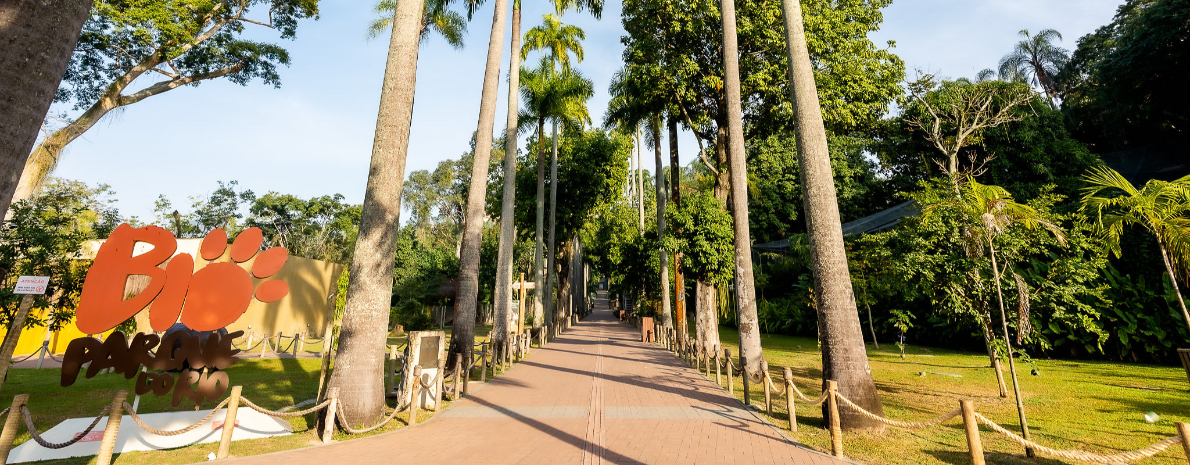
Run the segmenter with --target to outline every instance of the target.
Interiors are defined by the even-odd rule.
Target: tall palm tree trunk
[[[535,328],[548,321],[544,309],[544,300],[548,294],[545,290],[544,259],[544,244],[545,178],[545,168],[546,164],[544,132],[544,118],[538,117],[538,124],[537,176],[535,238],[534,263],[534,282],[535,286],[533,307]]]
[[[736,301],[739,322],[740,348],[747,375],[755,377],[760,375],[762,355],[755,296],[749,225],[748,206],[746,156],[742,126],[742,112],[734,0],[721,0],[723,37],[724,76],[727,110],[730,176],[730,197],[734,236]]]
[[[452,331],[450,357],[446,366],[454,366],[456,357],[461,357],[463,361],[470,361],[473,347],[479,285],[478,279],[489,167],[500,72],[500,65],[507,12],[507,0],[496,0],[484,79],[476,140],[461,248],[459,286],[456,300],[454,325]]]
[[[340,388],[339,400],[345,420],[352,425],[372,425],[384,412],[383,371],[393,280],[392,258],[395,253],[405,166],[413,108],[418,48],[422,17],[423,1],[399,2],[395,10],[365,196],[362,206],[358,238],[353,257],[338,347],[329,386]]]
[[[558,143],[557,134],[557,121],[554,121],[552,129],[553,151],[551,160],[550,177],[550,200],[547,262],[546,270],[547,274],[544,292],[542,295],[546,297],[545,304],[547,318],[557,325],[558,318],[553,299],[553,288],[556,272],[555,268],[556,254],[555,242],[556,226],[557,194],[558,185],[557,168]]]
[[[697,279],[695,283],[696,327],[696,335],[698,344],[709,354],[713,355],[720,344],[720,340],[718,331],[717,290],[712,283]]]
[[[1158,241],[1160,250],[1167,272],[1175,291],[1183,315],[1188,327],[1190,327],[1190,312],[1187,311],[1187,308],[1179,287],[1166,247],[1163,240],[1158,236]]]
[[[862,336],[862,330],[851,284],[825,130],[804,31],[799,0],[782,0],[788,48],[792,100],[796,125],[797,144],[809,239],[822,345],[823,371],[823,386],[828,379],[836,381],[842,394],[863,408],[878,415],[883,415],[882,405],[871,375]],[[839,412],[842,426],[849,429],[883,430],[883,425],[849,409]],[[741,185],[740,194],[745,195]]]
[[[513,272],[512,266],[515,238],[514,214],[517,161],[517,141],[519,82],[520,15],[519,0],[514,0],[512,22],[512,35],[508,97],[505,156],[503,169],[504,175],[496,284],[495,291],[494,324],[492,339],[493,347],[500,348],[506,342],[511,331],[511,307]]]
[[[658,240],[663,239],[666,227],[665,215],[666,205],[665,179],[664,170],[665,166],[661,144],[660,120],[658,116],[650,126],[653,138],[655,155],[655,178],[657,215],[656,219]],[[664,247],[658,246],[661,289],[661,302],[660,317],[663,328],[670,329],[675,328],[670,305],[669,265],[667,253]]]
[[[639,224],[639,232],[643,238],[645,224],[645,210],[644,205],[645,197],[643,177],[643,170],[642,155],[643,147],[641,143],[640,131],[635,132],[636,150],[635,154],[636,160],[636,169],[635,173],[636,179],[636,187]]]
[[[26,163],[69,62],[82,27],[91,10],[91,0],[76,0],[48,2],[40,0],[12,0],[0,3],[0,78],[0,173],[0,219],[5,218]]]
[[[1018,416],[1022,430],[1022,437],[1029,441],[1030,434],[1027,422],[1016,369],[1011,344],[1000,282],[1001,279],[996,256],[996,251],[991,241],[989,240],[990,257],[992,262],[1004,340],[1015,397]],[[1026,447],[1026,454],[1030,457],[1036,456],[1032,447]]]

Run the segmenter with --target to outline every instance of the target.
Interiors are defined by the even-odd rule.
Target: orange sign
[[[100,334],[117,326],[149,306],[150,324],[154,331],[164,331],[179,320],[190,329],[201,331],[217,330],[231,324],[244,313],[253,297],[263,302],[274,302],[288,294],[288,284],[279,280],[266,280],[254,289],[249,273],[238,264],[254,258],[250,275],[263,279],[275,274],[288,259],[288,252],[279,246],[260,251],[263,235],[259,228],[250,228],[239,234],[231,245],[228,261],[219,261],[228,248],[228,236],[222,229],[214,229],[201,242],[199,256],[209,263],[194,273],[194,258],[188,253],[174,254],[178,243],[171,231],[155,226],[136,228],[122,223],[101,246],[84,282],[77,311],[77,327],[86,334]],[[143,291],[128,298],[123,295],[127,278],[132,275],[145,275],[151,279]],[[137,256],[133,252],[138,242],[148,243],[153,248]],[[159,267],[168,260],[166,268]]]

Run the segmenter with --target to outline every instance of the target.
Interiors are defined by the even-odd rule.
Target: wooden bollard
[[[717,385],[722,386],[721,375],[721,362],[717,344],[714,351],[715,373],[715,377]]]
[[[979,429],[972,403],[970,400],[960,399],[960,406],[971,459],[973,465],[985,465],[985,459],[982,447]]]
[[[15,395],[5,421],[2,433],[0,433],[0,463],[6,463],[18,430],[20,426],[20,420],[22,415],[20,410],[22,406],[26,405],[28,401],[29,395],[25,394]]]
[[[484,342],[481,346],[481,382],[486,382],[486,375],[488,363],[487,364],[488,352],[488,343]]]
[[[308,331],[306,332],[302,332],[298,333],[298,352],[304,352],[304,347],[305,343],[304,339],[307,338]]]
[[[266,353],[269,346],[269,337],[267,334],[263,334],[263,337],[261,343],[261,349],[259,354],[259,358],[264,358]]]
[[[417,413],[419,401],[419,392],[421,385],[421,380],[422,370],[420,366],[416,366],[413,371],[413,378],[409,408],[408,421],[408,426],[414,426],[417,422]]]
[[[397,363],[397,358],[398,346],[394,344],[395,345],[389,345],[389,355],[386,367],[386,393],[390,392],[396,388],[395,379],[395,375]]]
[[[245,351],[249,350],[252,348],[253,344],[254,333],[250,331],[247,337],[248,337],[246,347],[249,349],[245,349]]]
[[[97,457],[97,465],[110,465],[115,444],[119,429],[123,411],[123,405],[126,399],[127,391],[122,390],[115,392],[108,414],[108,419]]]
[[[797,432],[798,428],[797,424],[795,404],[795,394],[793,388],[793,379],[791,367],[783,367],[783,378],[785,385],[788,414],[788,418],[791,432]]]
[[[768,365],[767,361],[761,360],[762,378],[762,382],[764,389],[764,397],[765,407],[768,415],[771,417],[773,414],[771,395],[770,381]]]
[[[292,355],[295,360],[298,356],[298,345],[301,339],[301,333],[295,333],[293,337],[294,341],[291,347]]]
[[[843,457],[843,447],[838,405],[837,396],[837,381],[827,380],[828,390],[828,398],[829,428],[831,439],[832,456]]]
[[[1188,462],[1190,462],[1190,423],[1176,422],[1176,427]]]
[[[328,443],[332,441],[334,433],[337,415],[339,391],[339,387],[332,387],[328,389],[327,397],[329,402],[324,420],[324,428],[322,438],[322,443]]]
[[[462,371],[462,362],[461,357],[456,359],[455,375],[452,382],[452,400],[457,401],[460,397],[460,378],[464,375]]]
[[[229,455],[232,438],[236,422],[236,418],[242,392],[242,386],[233,386],[223,421],[222,433],[216,458],[223,459]]]
[[[444,378],[445,368],[445,360],[440,360],[438,364],[438,370],[436,376],[437,380],[435,384],[436,391],[433,411],[438,413],[445,398],[444,390],[445,376]],[[456,361],[461,360],[457,358]]]
[[[723,349],[724,358],[727,362],[726,366],[727,378],[727,386],[729,394],[734,397],[734,391],[733,372],[731,364],[731,353],[730,349]]]

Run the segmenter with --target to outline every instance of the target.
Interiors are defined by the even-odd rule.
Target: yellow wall
[[[294,256],[290,256],[285,265],[269,279],[281,279],[289,285],[289,293],[283,298],[273,303],[265,303],[253,299],[242,317],[226,328],[230,333],[239,330],[256,334],[256,341],[263,334],[276,335],[279,331],[289,336],[296,332],[307,333],[309,337],[321,337],[333,302],[327,298],[337,291],[337,279],[344,269],[342,265]],[[26,329],[22,334],[13,357],[34,353],[40,348],[46,333],[45,327]],[[51,341],[51,349],[56,353],[64,352],[70,340],[85,336],[72,322],[58,332],[56,345]],[[148,311],[141,311],[136,317],[138,331],[152,332],[148,322]],[[239,265],[249,271],[255,258]],[[207,263],[199,258],[196,262],[196,271]],[[258,286],[263,280],[253,278],[253,285]],[[226,257],[221,257],[218,261],[227,261]],[[4,334],[4,329],[0,327],[0,335]],[[34,308],[33,312],[45,312]],[[140,283],[141,288],[148,283]]]

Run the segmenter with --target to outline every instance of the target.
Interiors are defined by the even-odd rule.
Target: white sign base
[[[114,449],[115,453],[153,450],[172,449],[202,443],[217,443],[222,437],[223,413],[217,413],[211,420],[184,434],[168,437],[158,436],[147,433],[127,415],[122,417]],[[30,440],[13,449],[7,463],[19,463],[44,460],[97,455],[108,418],[104,417],[90,434],[78,442],[62,449],[47,449]],[[237,412],[237,424],[232,436],[232,441],[287,435],[292,434],[292,426],[286,421],[273,418],[246,407],[240,407]],[[176,430],[190,425],[209,414],[211,410],[141,414],[142,420],[152,427],[163,430]],[[69,440],[84,430],[94,418],[77,418],[64,421],[41,434],[46,441],[60,443]]]

